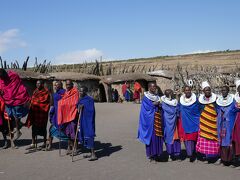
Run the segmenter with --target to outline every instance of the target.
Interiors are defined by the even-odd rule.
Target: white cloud
[[[27,46],[27,43],[20,39],[19,34],[19,29],[9,29],[9,30],[2,32],[0,30],[0,53],[3,53],[13,48],[20,48],[18,47],[22,48]]]
[[[90,61],[94,61],[95,59],[99,59],[102,55],[103,57],[103,52],[99,50],[95,49],[97,48],[94,48],[85,50],[80,50],[64,53],[56,57],[54,61],[56,65],[57,64],[75,64],[82,63],[86,61],[88,62]]]
[[[186,54],[199,54],[204,53],[215,52],[217,50],[198,50],[196,51],[191,52],[187,53],[183,53]]]

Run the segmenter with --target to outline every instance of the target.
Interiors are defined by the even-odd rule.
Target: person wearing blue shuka
[[[90,150],[91,150],[91,154],[84,155],[85,158],[89,158],[89,161],[92,161],[97,160],[97,157],[94,150],[94,139],[96,135],[95,132],[95,112],[94,99],[88,95],[87,94],[88,90],[87,87],[83,86],[79,89],[80,94],[80,98],[78,104],[78,108],[81,112],[80,122],[80,126],[78,136],[79,142],[86,148]]]

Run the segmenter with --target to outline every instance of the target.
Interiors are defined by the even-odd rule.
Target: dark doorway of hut
[[[100,102],[107,102],[107,100],[104,86],[102,85],[104,84],[99,84],[100,95],[99,93],[100,97],[99,98]]]

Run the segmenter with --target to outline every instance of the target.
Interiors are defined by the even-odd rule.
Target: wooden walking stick
[[[72,163],[73,161],[74,151],[76,148],[77,139],[78,133],[80,126],[80,122],[82,111],[83,106],[81,104],[79,107],[79,115],[77,125],[75,136],[73,149],[72,150]]]
[[[61,136],[60,127],[61,123],[58,127],[59,139],[59,157],[61,157]]]

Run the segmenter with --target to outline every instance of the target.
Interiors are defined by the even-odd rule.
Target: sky
[[[8,62],[17,60],[21,63],[30,55],[30,65],[34,63],[35,56],[41,61],[46,59],[54,64],[64,64],[90,62],[96,59],[111,60],[150,57],[166,55],[174,55],[224,50],[231,49],[233,50],[240,49],[240,25],[239,21],[240,15],[240,0],[143,0],[1,0],[0,5],[1,9],[0,14],[0,56]]]

